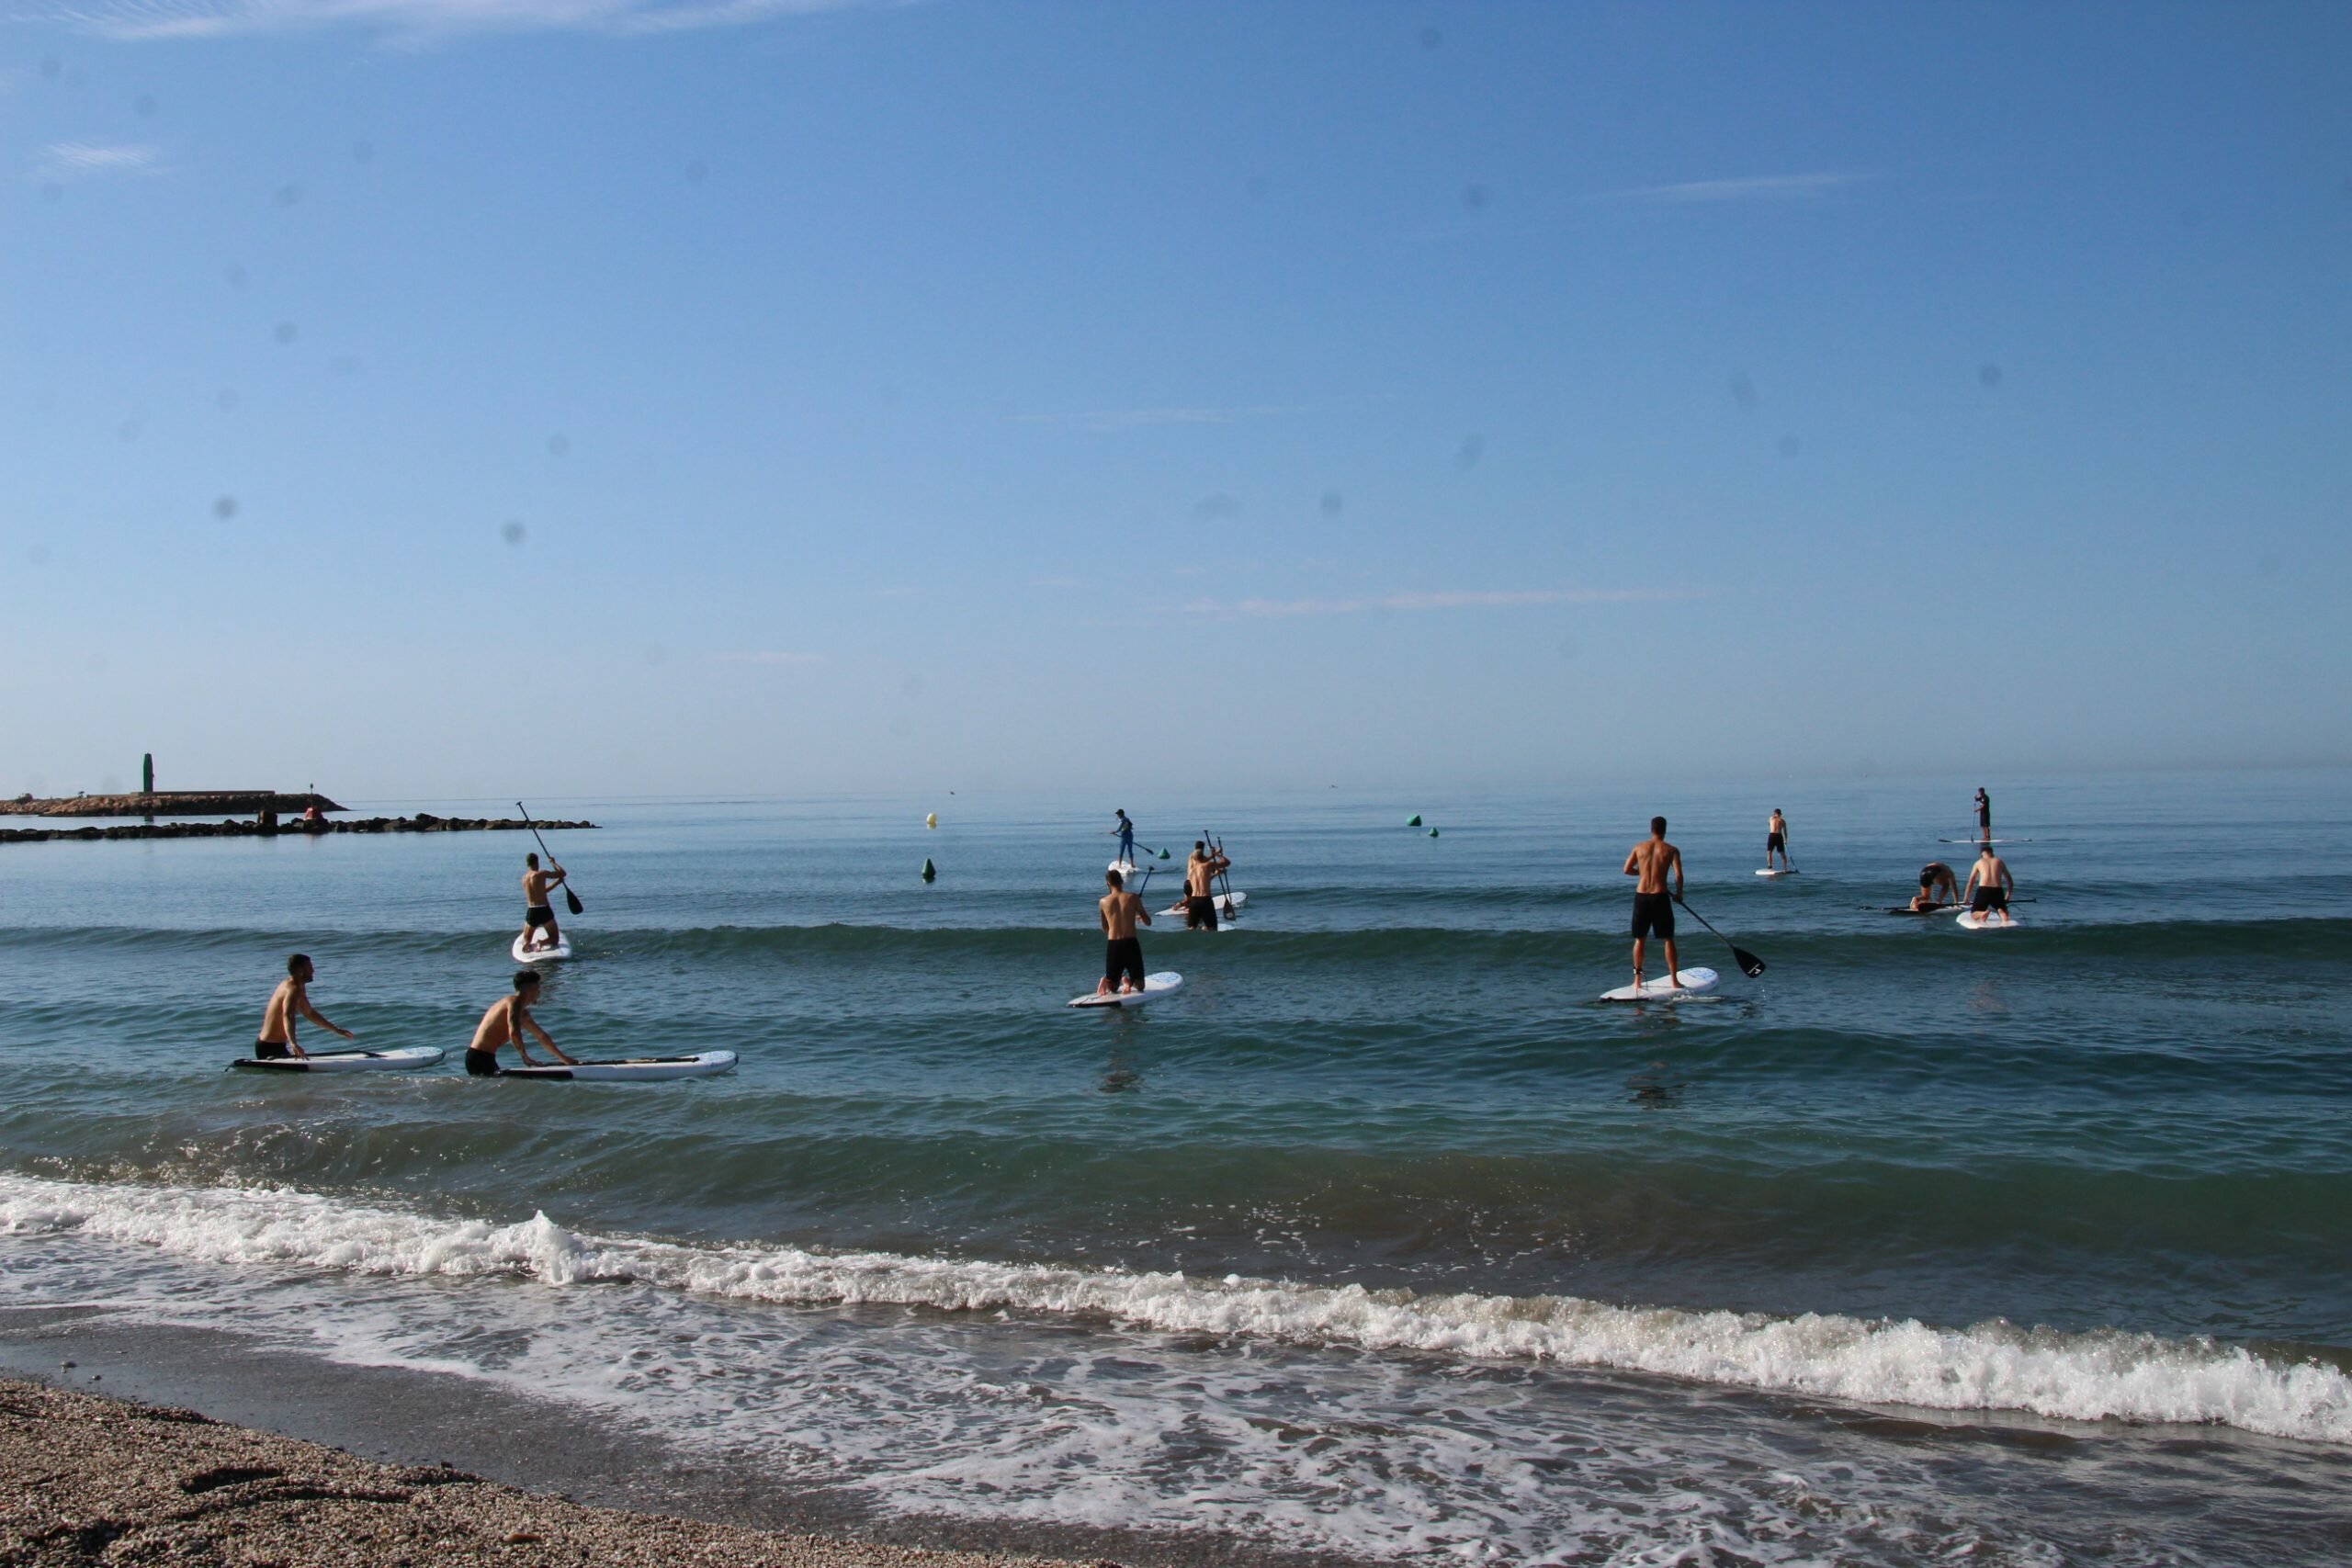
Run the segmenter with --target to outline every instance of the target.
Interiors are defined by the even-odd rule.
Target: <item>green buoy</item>
[[[1407,826],[1418,828],[1423,825],[1422,818],[1419,814],[1415,814],[1407,822]]]
[[[1428,830],[1428,836],[1433,838],[1439,837],[1440,833],[1438,829],[1432,828]]]
[[[926,858],[923,863],[921,874],[923,881],[928,884],[935,880],[937,873],[932,859]]]

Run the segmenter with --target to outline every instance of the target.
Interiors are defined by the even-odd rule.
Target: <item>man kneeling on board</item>
[[[538,997],[542,979],[535,971],[520,970],[513,976],[514,994],[492,1004],[485,1013],[465,1055],[466,1070],[471,1076],[497,1076],[501,1071],[496,1059],[500,1046],[512,1043],[526,1066],[543,1066],[530,1059],[525,1041],[525,1031],[534,1035],[563,1065],[576,1065],[575,1060],[565,1055],[530,1015],[529,1009]]]
[[[296,1041],[295,1019],[298,1015],[346,1040],[356,1039],[356,1032],[337,1027],[314,1010],[307,996],[307,985],[316,976],[311,960],[303,953],[291,954],[287,963],[288,978],[278,982],[268,1000],[254,1048],[254,1059],[268,1060],[308,1055]]]
[[[537,852],[526,852],[526,872],[521,881],[526,900],[523,935],[526,950],[551,950],[561,945],[560,927],[551,902],[551,889],[566,881],[566,874],[559,863],[550,862],[551,870],[541,871]],[[534,933],[543,926],[546,934],[544,942],[534,940]]]
[[[1098,903],[1098,919],[1107,940],[1103,978],[1099,982],[1096,996],[1143,991],[1146,981],[1136,927],[1152,923],[1139,896],[1125,890],[1122,876],[1116,870],[1105,873],[1107,893]]]
[[[1664,816],[1651,818],[1651,838],[1631,849],[1623,874],[1638,877],[1632,920],[1634,986],[1637,990],[1642,986],[1646,937],[1656,933],[1664,942],[1669,989],[1680,989],[1676,952],[1673,902],[1679,900],[1683,888],[1683,873],[1679,850],[1665,839],[1668,824]],[[1666,879],[1670,870],[1674,886],[1669,897]]]
[[[1210,852],[1204,840],[1197,840],[1186,866],[1185,927],[1188,931],[1218,930],[1217,902],[1213,892],[1213,879],[1231,864],[1220,851]]]
[[[1958,903],[1960,899],[1959,885],[1952,868],[1939,862],[1933,862],[1921,869],[1918,888],[1909,906],[1914,912],[1925,912]]]
[[[1970,909],[1984,917],[1997,911],[2004,925],[2011,921],[2007,904],[2014,886],[2012,875],[2003,861],[1989,845],[1984,845],[1969,876],[1967,896]]]

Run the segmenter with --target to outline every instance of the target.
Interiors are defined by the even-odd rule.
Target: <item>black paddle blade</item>
[[[1752,979],[1758,977],[1767,970],[1766,963],[1750,953],[1733,944],[1731,951],[1735,960],[1744,975]]]
[[[577,894],[567,889],[566,899],[570,913],[579,915],[584,913],[584,906]]]

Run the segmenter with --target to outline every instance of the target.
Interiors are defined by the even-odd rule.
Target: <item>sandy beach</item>
[[[141,1404],[13,1380],[0,1382],[0,1564],[51,1565],[130,1561],[275,1564],[423,1562],[797,1564],[809,1568],[964,1568],[1047,1561],[844,1542],[587,1506],[491,1482],[451,1467],[380,1464],[336,1449],[219,1422],[186,1409]]]

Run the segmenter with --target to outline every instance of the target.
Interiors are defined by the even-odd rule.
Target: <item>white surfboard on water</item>
[[[1137,1007],[1174,992],[1183,985],[1183,977],[1178,972],[1158,972],[1147,975],[1143,990],[1104,995],[1090,994],[1072,998],[1068,1005],[1073,1008],[1107,1008]]]
[[[2013,929],[2019,923],[2012,915],[2006,920],[1990,918],[1990,911],[1962,910],[1957,917],[1957,923],[1964,929],[1974,931]]]
[[[1950,844],[1980,845],[1988,843],[1996,845],[2034,842],[2031,838],[1996,838],[1989,840],[1971,837],[1967,838],[1938,838],[1938,842]]]
[[[1671,1000],[1712,991],[1718,984],[1720,977],[1716,971],[1703,966],[1679,970],[1674,977],[1680,985],[1676,987],[1664,977],[1646,979],[1638,987],[1626,986],[1603,993],[1600,999],[1609,1001]]]
[[[1216,903],[1220,919],[1229,918],[1247,904],[1249,895],[1245,892],[1216,895]],[[1182,918],[1187,913],[1185,902],[1181,901],[1161,912],[1161,916]]]
[[[1794,867],[1783,869],[1758,869],[1753,874],[1758,876],[1775,878],[1797,874]]]
[[[720,1050],[689,1055],[511,1067],[503,1070],[497,1077],[560,1081],[654,1081],[713,1076],[732,1071],[738,1063],[738,1053]]]
[[[244,1058],[231,1063],[233,1068],[257,1071],[338,1073],[414,1070],[437,1065],[446,1058],[446,1049],[434,1046],[414,1046],[379,1051],[355,1049],[311,1053],[304,1056],[265,1059]]]
[[[572,949],[568,937],[560,939],[554,946],[526,946],[526,936],[518,933],[509,949],[514,962],[524,964],[567,960],[572,956]]]

